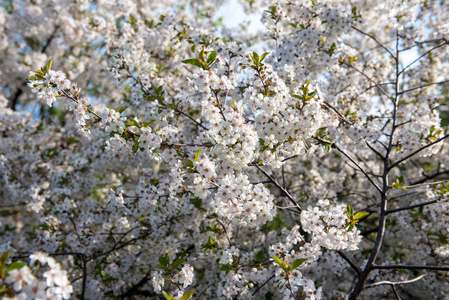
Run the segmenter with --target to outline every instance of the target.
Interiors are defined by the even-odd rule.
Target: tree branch
[[[393,99],[388,93],[384,91],[380,85],[370,77],[364,73],[365,72],[359,70],[355,67],[352,65],[345,62],[341,62],[345,65],[353,69],[364,76],[366,78],[376,86],[381,92],[383,94],[388,97],[389,100]]]
[[[449,80],[445,80],[443,81],[432,83],[430,83],[423,85],[408,89],[400,92],[399,94],[403,94],[414,90],[419,89],[433,85],[441,84],[446,83],[448,83],[449,81]]]
[[[350,27],[354,29],[357,31],[362,34],[367,36],[374,40],[375,42],[385,50],[386,50],[391,57],[396,60],[396,58],[391,51],[387,48],[381,43],[373,36],[367,33],[366,33],[359,29],[353,26]]]
[[[357,167],[365,176],[376,189],[381,193],[382,193],[382,191],[380,187],[375,183],[367,173],[352,157],[347,154],[333,142],[325,140],[319,137],[315,136],[314,137],[314,138],[323,143],[326,143],[330,145],[331,147],[336,149],[346,157],[353,163],[357,166]]]
[[[395,167],[406,160],[412,157],[423,150],[434,145],[447,138],[448,136],[449,138],[449,134],[446,134],[446,135],[439,139],[422,147],[408,155],[392,164],[391,166],[390,164],[389,170],[393,169]]]
[[[421,270],[425,270],[444,271],[449,271],[449,266],[437,266],[417,265],[373,265],[372,268],[375,269],[382,269],[386,270],[391,269],[404,269]]]
[[[447,44],[447,42],[445,42],[439,45],[434,47],[423,54],[408,65],[401,70],[398,74],[399,75],[401,74],[407,69],[422,58],[423,57],[430,53],[430,52]]]
[[[385,213],[389,214],[401,211],[408,210],[419,207],[421,207],[433,204],[439,202],[449,200],[447,199],[443,199],[439,198],[441,199],[437,199],[429,201],[416,204],[405,207],[394,209],[389,210]]]
[[[256,163],[252,165],[257,167],[256,168],[260,170],[274,185],[284,193],[284,194],[297,209],[300,212],[302,212],[302,209],[297,203],[294,199],[289,193],[289,192],[285,189],[270,175],[261,167]]]
[[[428,275],[429,274],[423,274],[413,279],[409,280],[400,281],[396,282],[388,281],[382,281],[366,285],[366,289],[371,288],[383,285],[398,285],[412,283],[417,281]]]
[[[341,251],[337,251],[337,252],[352,268],[353,269],[355,270],[358,275],[361,275],[362,271],[361,270],[346,254]]]

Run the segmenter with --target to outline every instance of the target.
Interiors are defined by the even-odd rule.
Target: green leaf
[[[268,52],[266,52],[262,54],[260,58],[260,64],[268,54],[271,54]]]
[[[140,124],[135,120],[131,120],[131,121],[124,125],[127,127],[135,126],[139,128],[141,128]]]
[[[298,259],[294,261],[290,267],[290,271],[292,271],[299,267],[300,265],[306,261],[308,260],[306,259],[302,258],[304,259]]]
[[[18,262],[20,261],[16,262],[15,262],[11,264],[8,268],[8,272],[9,271],[16,269],[19,269],[23,267],[24,266],[26,265],[22,262]]]
[[[196,66],[200,68],[203,68],[203,62],[201,60],[197,59],[185,59],[187,60],[183,60],[182,63],[189,64]]]
[[[46,74],[41,70],[35,70],[37,71],[33,71],[33,72],[41,75],[43,76]]]
[[[225,271],[226,273],[227,275],[231,269],[232,271],[232,266],[231,266],[227,264],[225,265],[220,265],[219,268],[221,271]]]
[[[353,209],[348,203],[347,208],[347,212],[350,219],[352,220],[353,214]]]
[[[4,253],[0,258],[0,263],[2,267],[6,262],[11,252],[11,250],[8,250],[10,251]]]
[[[196,290],[195,289],[188,292],[185,292],[181,298],[181,300],[186,300],[190,299],[193,294],[194,294]]]
[[[287,268],[286,264],[279,258],[275,256],[271,256],[278,265],[287,272],[288,271]]]
[[[198,162],[199,158],[202,148],[201,148],[196,151],[196,152],[194,161],[197,162]]]
[[[119,114],[123,113],[128,107],[129,109],[129,106],[126,106],[118,110]]]
[[[263,250],[260,250],[255,256],[256,260],[259,261],[263,260],[264,256],[264,254]]]
[[[260,62],[259,55],[255,52],[253,52],[253,57],[254,63],[258,66]]]
[[[39,74],[35,74],[31,76],[27,79],[30,80],[40,80],[44,79],[43,75]]]
[[[47,62],[45,69],[46,73],[51,70],[52,63],[53,57]]]
[[[165,257],[161,256],[160,258],[159,256],[159,263],[164,266],[168,266],[169,262],[169,260]]]
[[[194,165],[192,161],[188,159],[179,159],[184,163],[190,168],[194,168]]]
[[[175,260],[172,266],[172,268],[173,270],[177,268],[179,266],[186,260],[181,258],[176,260]]]
[[[272,300],[273,296],[273,293],[269,291],[265,294],[265,300]]]
[[[403,181],[403,176],[399,176],[401,177],[398,177],[396,181],[392,184],[392,189],[396,189],[407,190],[407,188],[399,186],[402,184],[403,184],[404,180]]]
[[[207,59],[207,63],[209,66],[215,61],[217,54],[216,50],[215,52],[214,50],[213,52],[211,52]]]
[[[160,264],[156,265],[156,268],[164,270],[168,270],[168,267],[167,267],[163,265]]]
[[[204,56],[205,48],[203,45],[203,47],[199,54],[199,60],[202,62],[204,62]]]
[[[174,300],[176,299],[165,291],[163,291],[163,294],[166,299],[167,300]]]
[[[149,121],[145,123],[144,123],[143,127],[147,128],[145,127],[147,127],[156,121],[157,120],[153,120],[153,119]]]
[[[355,214],[354,219],[357,220],[363,219],[365,217],[371,214],[368,212],[359,212]]]

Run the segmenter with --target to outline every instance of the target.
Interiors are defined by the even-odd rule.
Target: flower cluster
[[[182,284],[184,288],[192,284],[194,277],[194,272],[193,274],[194,269],[188,264],[187,264],[183,266],[180,272],[176,273],[173,278],[176,283]]]
[[[347,1],[269,0],[235,1],[204,0],[198,1],[140,1],[124,0],[106,1],[70,0],[31,1],[9,0],[7,5],[0,5],[0,210],[0,252],[12,251],[15,258],[40,249],[59,259],[67,273],[45,254],[27,266],[0,258],[0,297],[67,299],[72,293],[88,299],[155,297],[193,298],[292,299],[337,298],[354,297],[382,297],[389,286],[362,290],[369,281],[407,280],[417,276],[415,271],[376,270],[372,264],[422,264],[421,268],[446,266],[449,239],[447,130],[449,121],[447,94],[449,7],[441,1]],[[405,286],[398,292],[423,298],[447,299],[449,284],[440,271]],[[230,22],[220,14],[241,5],[248,13],[259,15],[260,23]],[[371,241],[378,229],[384,230],[375,245]],[[24,76],[31,69],[28,88],[23,88]],[[60,71],[52,70],[52,57],[56,58]]]
[[[240,175],[236,176],[230,175],[226,175],[220,182],[219,187],[213,199],[209,204],[215,213],[237,224],[244,226],[256,226],[265,223],[273,218],[276,213],[276,209],[274,203],[274,198],[268,189],[261,184],[251,185],[246,175]]]
[[[29,266],[17,262],[14,264],[22,264],[22,267],[10,269],[4,282],[8,285],[12,286],[13,290],[17,293],[17,299],[70,299],[73,289],[71,284],[67,276],[67,271],[61,269],[61,265],[54,260],[53,258],[42,252],[37,252],[29,256],[30,260]],[[30,270],[30,269],[36,267],[43,278],[36,277],[36,273]],[[47,265],[48,269],[42,273],[42,267]],[[34,262],[38,262],[39,266],[37,268]]]
[[[304,230],[312,234],[312,238],[314,242],[327,249],[340,250],[346,250],[353,251],[357,249],[361,240],[360,231],[354,226],[348,228],[349,219],[347,215],[347,208],[344,204],[336,205],[330,205],[328,200],[322,207],[308,207],[308,209],[303,211],[301,215],[301,223]]]

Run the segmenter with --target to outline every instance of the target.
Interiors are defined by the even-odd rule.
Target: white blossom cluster
[[[4,282],[12,287],[17,294],[14,299],[32,300],[33,299],[70,299],[71,295],[73,292],[73,288],[67,276],[67,271],[63,270],[58,262],[47,254],[42,252],[37,252],[29,256],[30,260],[29,266],[25,265],[21,268],[8,271],[8,274]],[[37,276],[35,271],[31,270],[35,268],[39,269],[39,273],[43,277]],[[42,268],[47,265],[48,267],[47,271],[42,272]],[[37,267],[35,265],[36,261],[40,265]]]
[[[312,234],[312,240],[324,248],[336,250],[346,250],[353,251],[358,249],[358,245],[361,240],[360,231],[354,226],[351,230],[347,225],[349,221],[347,214],[346,206],[344,204],[336,205],[330,205],[328,200],[320,207],[308,207],[308,209],[303,211],[301,215],[301,223],[304,230]]]
[[[276,209],[273,202],[274,198],[268,189],[261,184],[255,185],[250,184],[247,175],[242,175],[234,176],[228,175],[221,180],[217,191],[214,198],[209,204],[213,209],[215,213],[233,222],[242,226],[249,226],[251,227],[263,224],[271,220],[276,213]]]
[[[31,1],[9,0],[0,6],[0,216],[0,255],[12,250],[11,263],[0,260],[0,297],[22,299],[66,299],[76,297],[88,299],[168,298],[215,299],[330,299],[381,297],[392,291],[389,285],[365,289],[374,282],[410,280],[421,274],[430,274],[398,289],[399,297],[447,299],[449,287],[445,271],[424,270],[428,266],[446,268],[448,261],[448,138],[449,107],[446,95],[449,75],[448,6],[441,1],[345,1],[273,0],[233,1],[206,0],[192,1],[73,0]],[[234,11],[241,6],[254,22],[230,20],[222,13],[230,8]],[[48,252],[33,254],[29,266],[22,266],[18,258],[37,250]],[[396,270],[399,265],[422,265],[418,270]],[[373,268],[373,263],[390,267],[384,271]],[[52,60],[61,71],[51,70]],[[30,69],[28,88],[23,86]],[[64,270],[52,257],[60,259]]]

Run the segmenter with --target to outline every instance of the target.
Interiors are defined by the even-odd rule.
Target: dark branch
[[[390,164],[389,170],[393,169],[395,167],[406,160],[412,157],[423,150],[434,145],[447,138],[448,136],[449,138],[449,134],[446,134],[446,135],[439,139],[422,147],[408,155],[392,164],[391,166]]]
[[[353,26],[350,26],[354,29],[360,33],[369,37],[372,39],[380,46],[389,53],[389,54],[392,58],[396,60],[396,58],[391,51],[387,48],[381,43],[373,36],[367,33],[366,33],[359,29]]]
[[[360,268],[345,254],[341,251],[337,251],[337,252],[351,267],[355,270],[358,275],[361,275],[362,272]]]
[[[372,268],[375,269],[382,269],[386,270],[391,269],[402,269],[421,270],[425,270],[444,271],[449,271],[449,266],[437,266],[417,265],[373,265]]]
[[[401,211],[408,210],[415,208],[421,207],[433,204],[438,202],[448,200],[446,199],[437,199],[435,200],[429,201],[412,205],[406,207],[402,207],[400,208],[388,210],[386,213],[389,214]]]

